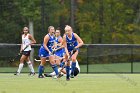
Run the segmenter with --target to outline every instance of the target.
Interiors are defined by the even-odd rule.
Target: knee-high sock
[[[39,75],[43,75],[42,74],[44,71],[44,66],[39,65],[38,69]]]
[[[58,68],[56,64],[53,64],[52,67],[55,72],[56,75],[60,74],[58,72]]]
[[[20,62],[19,67],[17,71],[19,73],[20,73],[22,69],[24,64],[22,62],[21,64]]]
[[[33,72],[35,72],[32,64],[30,60],[29,62],[27,62],[29,69],[30,67],[31,72],[35,73]]]
[[[66,66],[66,78],[68,79],[70,75],[70,66]]]
[[[76,66],[76,62],[72,62],[72,65],[71,74],[74,75],[74,71]]]
[[[65,62],[61,62],[60,65],[60,67],[63,67],[65,64]]]

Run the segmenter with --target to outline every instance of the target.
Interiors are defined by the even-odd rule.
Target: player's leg
[[[78,51],[77,51],[72,55],[72,59],[71,70],[71,78],[74,78],[74,72],[76,65],[76,60],[78,53]]]
[[[49,73],[45,73],[44,76],[48,77],[52,77],[56,76],[56,74],[54,70],[53,72]],[[60,64],[59,57],[55,55],[54,54],[54,59],[56,60],[54,60],[57,66]],[[59,72],[59,71],[58,70],[58,72]]]
[[[57,64],[55,63],[54,58],[55,58],[54,55],[52,55],[49,57],[50,63],[57,77],[59,75],[58,70]],[[55,76],[55,78],[56,78],[56,77]]]
[[[32,63],[29,58],[29,55],[26,61],[30,70],[30,74],[31,76],[35,75],[35,73]]]
[[[66,80],[69,81],[70,79],[70,60],[69,62],[68,57],[69,56],[65,55],[65,60],[67,60],[66,65]]]
[[[63,74],[63,72],[64,68],[61,72],[61,68],[58,68],[58,72],[59,74],[58,78],[62,77],[65,73],[66,75],[66,71],[65,70]],[[55,71],[52,72],[48,74],[46,73],[43,75],[47,77],[52,77],[56,76],[56,75]]]
[[[39,50],[39,55],[41,62],[38,68],[38,72],[39,72],[38,78],[44,78],[43,74],[44,70],[44,66],[46,62],[46,58],[49,56],[49,52],[45,50],[45,49],[41,47]]]
[[[65,56],[66,52],[65,54],[65,49],[62,49],[62,51],[61,55],[62,59],[60,65],[61,68],[64,66],[66,61]]]
[[[24,64],[24,60],[28,59],[27,58],[27,56],[23,55],[22,55],[20,59],[20,63],[17,71],[14,75],[19,75],[20,74]]]
[[[58,65],[60,65],[61,57],[60,57],[56,55],[55,56],[55,63]]]
[[[46,62],[46,57],[41,57],[40,60],[41,58],[41,62],[38,68],[38,72],[39,72],[38,78],[44,78],[43,74],[42,74],[44,71],[44,66]]]
[[[59,56],[53,55],[55,56],[55,60],[54,60],[57,66],[60,65],[61,58]],[[52,77],[56,76],[56,74],[54,70],[53,72],[48,74],[49,73],[45,73],[44,76],[48,77]],[[58,68],[58,74],[60,72]]]
[[[64,57],[64,49],[63,49],[56,51],[55,55],[56,59],[60,59],[59,60],[55,60],[56,64],[60,66],[60,67],[64,67],[63,66],[65,62],[63,61]]]

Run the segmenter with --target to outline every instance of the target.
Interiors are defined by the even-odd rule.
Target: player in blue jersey
[[[43,74],[42,74],[44,70],[44,66],[46,62],[46,58],[48,57],[52,67],[56,74],[56,78],[55,76],[56,79],[59,73],[58,72],[58,68],[54,60],[55,56],[54,58],[53,51],[55,40],[55,35],[54,37],[55,30],[53,26],[49,26],[48,29],[48,33],[44,38],[43,44],[41,46],[39,51],[39,55],[41,60],[41,62],[38,68],[39,73],[38,78],[44,78]]]
[[[65,47],[66,55],[65,54],[65,59],[69,61],[67,62],[66,71],[66,80],[70,80],[70,73],[69,75],[70,67],[70,61],[67,59],[69,59],[70,55],[72,55],[71,58],[72,62],[71,73],[71,78],[75,77],[74,76],[74,72],[76,65],[76,61],[79,50],[79,46],[80,48],[83,44],[83,42],[81,38],[75,33],[74,33],[72,28],[70,27],[72,26],[66,25],[65,30],[65,34],[63,38],[63,43]],[[74,52],[73,53],[73,54],[70,53]]]
[[[56,49],[56,53],[55,51],[56,59],[60,59],[58,60],[56,60],[56,62],[59,66],[60,64],[60,62],[63,58],[65,52],[64,47],[62,44],[63,42],[63,38],[61,36],[60,28],[57,28],[55,33],[55,37],[56,47],[55,45]]]
[[[63,38],[61,37],[61,33],[60,28],[57,28],[55,32],[55,42],[53,47],[54,47],[55,54],[54,52],[55,57],[55,61],[58,66],[59,66],[62,65],[60,66],[64,65],[63,58],[65,57],[63,57],[65,52],[64,47],[62,44],[63,42]],[[43,75],[47,77],[48,74],[46,73]]]

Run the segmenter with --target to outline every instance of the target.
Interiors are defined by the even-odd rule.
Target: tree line
[[[74,4],[73,5],[71,4],[71,0],[0,0],[0,42],[3,43],[20,43],[21,41],[21,32],[23,27],[29,25],[29,22],[33,22],[34,26],[34,36],[38,43],[41,43],[43,38],[47,32],[47,27],[51,25],[53,25],[55,28],[60,27],[62,30],[62,35],[64,32],[64,28],[67,24],[71,25],[71,6],[74,6],[73,8],[74,10],[73,14],[74,20],[74,32],[78,33],[84,41],[84,42],[88,44],[91,43],[97,44],[95,43],[111,43],[109,44],[118,43],[135,44],[135,43],[139,44],[140,42],[140,26],[139,28],[140,20],[140,0],[74,0]]]

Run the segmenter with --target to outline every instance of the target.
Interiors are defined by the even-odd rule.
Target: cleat
[[[70,77],[73,78],[74,78],[74,73],[72,71]]]
[[[21,74],[17,72],[13,74],[19,76]]]
[[[53,76],[54,80],[55,79],[59,78],[57,76]]]
[[[64,74],[60,74],[59,73],[58,78],[61,78],[63,75]]]
[[[44,76],[43,75],[39,75],[38,78],[44,78]]]
[[[74,78],[74,75],[69,76],[72,78]]]
[[[70,78],[66,78],[66,81],[70,81]]]
[[[34,76],[35,74],[35,72],[31,72],[30,71],[29,76]]]
[[[45,77],[52,77],[52,75],[48,74],[44,74]]]

